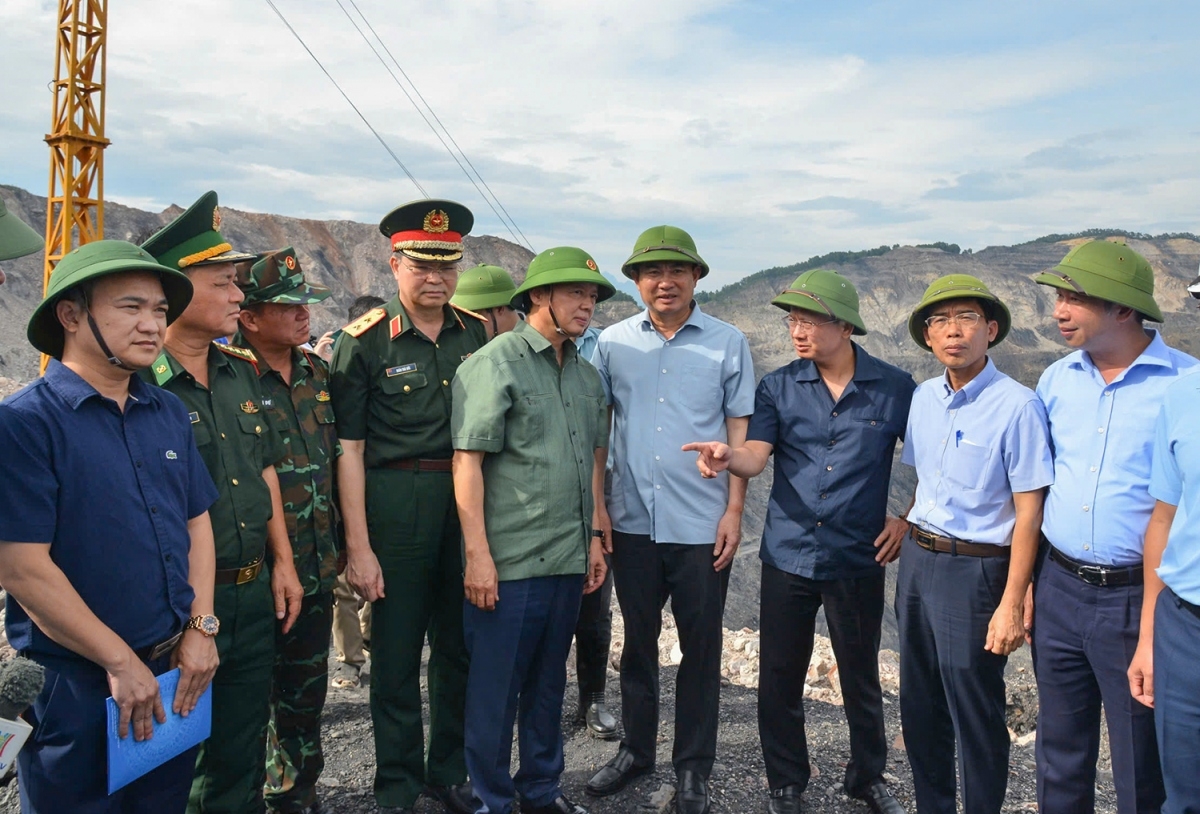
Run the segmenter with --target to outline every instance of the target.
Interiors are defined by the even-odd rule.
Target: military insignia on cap
[[[160,375],[164,374],[168,371],[169,367],[166,363],[158,364],[154,369],[155,373]]]
[[[285,265],[289,271],[296,269],[296,262],[295,258],[289,255],[290,256],[285,257]]]
[[[316,394],[315,399],[319,402],[329,402],[331,398],[327,391],[322,390]]]
[[[423,230],[429,233],[443,233],[449,230],[449,217],[446,212],[439,210],[433,210],[425,215],[423,223]]]
[[[593,271],[597,271],[598,269],[596,264],[594,260],[588,257],[585,264],[588,268]]]
[[[219,208],[214,207],[213,212],[213,226],[212,224],[213,231],[219,231],[220,226],[222,219]]]
[[[252,414],[259,412],[259,408],[253,401],[248,401],[239,405],[240,409],[245,413]]]

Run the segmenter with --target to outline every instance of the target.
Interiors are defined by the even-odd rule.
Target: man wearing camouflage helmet
[[[425,790],[455,812],[474,812],[463,754],[463,716],[468,660],[462,637],[463,606],[461,536],[451,476],[451,383],[459,366],[487,341],[482,319],[452,305],[465,236],[474,224],[469,209],[451,201],[421,200],[398,207],[381,221],[380,230],[388,239],[398,296],[347,326],[335,345],[331,369],[331,390],[342,454],[338,464],[340,505],[345,526],[348,580],[363,599],[373,602],[371,706],[376,752],[375,801],[386,812],[407,813]],[[420,680],[423,647],[427,633],[431,649],[428,671],[430,730],[425,752]]]
[[[243,295],[237,285],[235,264],[254,257],[234,251],[219,231],[221,219],[215,192],[208,192],[142,246],[160,263],[186,273],[195,291],[186,311],[168,328],[164,352],[141,376],[180,397],[188,408],[198,448],[220,495],[211,510],[217,558],[214,603],[221,626],[216,640],[222,663],[213,681],[213,732],[200,750],[189,808],[192,814],[256,814],[262,809],[266,751],[277,620],[289,631],[301,608],[304,593],[297,577],[274,464],[284,456],[282,440],[266,412],[254,353],[212,341],[235,333]]]
[[[507,271],[500,267],[482,264],[463,273],[458,281],[451,303],[460,308],[468,310],[485,318],[489,340],[514,329],[519,319],[518,313],[510,304],[515,292],[516,287]]]
[[[40,250],[44,247],[44,242],[41,236],[12,213],[8,211],[2,198],[0,200],[0,261],[16,259]],[[5,274],[0,269],[0,285],[5,281]]]
[[[1008,656],[1024,641],[1023,605],[1036,554],[1044,489],[1054,479],[1044,409],[1034,393],[997,370],[987,351],[1005,338],[1012,322],[1008,309],[981,281],[969,275],[953,274],[934,280],[909,318],[909,332],[915,342],[945,366],[945,373],[917,386],[910,409],[901,461],[917,470],[915,497],[907,518],[912,525],[902,545],[895,600],[900,642],[900,700],[903,733],[919,814],[956,814],[955,756],[963,810],[976,814],[999,814],[1006,794],[1010,742],[1006,723],[1004,670]]]
[[[284,440],[285,457],[275,465],[296,569],[305,593],[299,617],[288,633],[277,630],[271,721],[268,735],[266,802],[269,812],[321,814],[330,810],[317,799],[316,785],[324,764],[321,742],[320,717],[326,696],[333,590],[337,577],[337,550],[334,494],[337,439],[329,389],[327,364],[315,354],[301,349],[310,337],[309,307],[330,297],[329,289],[307,283],[294,250],[290,247],[266,255],[252,266],[241,286],[245,295],[240,316],[240,329],[231,344],[252,351],[259,360],[259,375],[264,397],[263,406]]]
[[[885,566],[897,557],[908,523],[887,516],[888,488],[895,442],[904,437],[914,385],[911,375],[871,356],[850,337],[866,333],[853,283],[835,272],[817,269],[802,274],[771,304],[789,313],[784,319],[798,360],[765,376],[759,385],[745,445],[735,449],[717,442],[687,444],[683,449],[701,452],[697,464],[706,479],[726,470],[747,479],[760,474],[774,453],[774,477],[761,544],[761,655],[758,718],[770,794],[769,814],[797,814],[811,773],[804,728],[804,684],[813,648],[816,613],[824,605],[850,731],[851,757],[845,771],[844,790],[880,814],[903,814],[882,778],[886,767],[887,747],[878,660],[885,591]]]
[[[166,717],[156,677],[176,666],[180,671],[173,712],[191,712],[218,667],[213,596],[214,548],[208,509],[218,497],[193,439],[186,408],[174,395],[146,385],[133,371],[149,366],[161,351],[167,326],[187,307],[193,288],[184,274],[158,265],[148,253],[129,243],[105,239],[71,251],[54,269],[46,296],[30,318],[27,334],[33,347],[51,357],[45,375],[0,405],[0,580],[9,593],[6,620],[8,643],[45,668],[45,688],[25,716],[34,731],[18,756],[21,810],[38,814],[70,812],[142,812],[146,814],[182,814],[188,802],[197,749],[189,749],[111,795],[107,794],[105,697],[112,696],[119,706],[118,735],[144,741]]]
[[[561,246],[537,255],[515,296],[523,300],[529,320],[489,343],[460,368],[454,383],[453,441],[455,491],[463,530],[466,598],[464,632],[471,659],[467,698],[466,757],[474,791],[488,813],[510,814],[516,793],[520,793],[522,814],[586,814],[586,810],[566,798],[559,782],[564,767],[561,717],[568,655],[582,596],[599,588],[607,573],[600,538],[594,535],[594,507],[602,489],[608,430],[604,392],[595,369],[578,355],[573,340],[587,329],[596,303],[615,293],[586,251]],[[509,774],[513,725],[519,708],[520,769],[515,781]]]
[[[690,235],[675,226],[657,226],[643,232],[621,271],[636,283],[647,310],[604,330],[595,358],[613,415],[612,485],[607,507],[599,512],[601,531],[611,526],[612,567],[626,634],[620,669],[624,738],[616,756],[589,780],[587,792],[598,797],[616,793],[631,780],[654,769],[658,735],[658,641],[664,604],[670,598],[683,656],[678,672],[673,764],[679,785],[677,805],[681,814],[704,814],[710,810],[708,780],[715,758],[719,698],[723,608],[730,567],[739,544],[746,481],[725,474],[697,483],[692,457],[680,447],[698,438],[717,439],[741,447],[753,405],[754,373],[747,340],[736,328],[703,313],[692,298],[697,282],[709,272]]]
[[[1038,801],[1043,811],[1093,811],[1102,708],[1107,720],[1118,809],[1121,814],[1158,811],[1165,799],[1152,708],[1128,689],[1139,684],[1141,661],[1133,658],[1142,624],[1148,646],[1154,612],[1144,612],[1143,542],[1156,498],[1149,492],[1155,424],[1168,386],[1196,368],[1197,360],[1166,345],[1160,333],[1145,328],[1145,321],[1162,322],[1163,316],[1153,297],[1154,275],[1149,263],[1125,244],[1093,240],[1073,248],[1057,266],[1037,276],[1035,282],[1055,289],[1054,318],[1062,338],[1074,351],[1047,368],[1036,389],[1047,410],[1055,459],[1055,477],[1046,500],[1042,550],[1033,593],[1032,644],[1040,702],[1037,736]]]

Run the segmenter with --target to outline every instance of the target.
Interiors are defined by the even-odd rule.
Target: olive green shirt
[[[500,335],[464,364],[454,382],[453,439],[455,449],[483,451],[484,517],[490,551],[501,581],[586,573],[592,531],[594,450],[607,447],[608,426],[605,394],[597,370],[577,354],[573,341],[564,343],[561,369],[552,344],[527,323],[519,322],[513,331]]]
[[[281,372],[271,368],[263,356],[256,352],[265,407],[283,441],[286,456],[275,465],[295,566],[305,595],[331,592],[337,580],[338,549],[335,512],[336,456],[340,454],[328,381],[329,376],[327,364],[314,354],[295,347],[292,351],[291,382],[285,382]],[[242,333],[234,336],[233,345],[255,351]]]
[[[166,350],[141,377],[177,395],[186,404],[199,452],[218,491],[218,499],[209,510],[215,542],[217,569],[231,569],[249,565],[264,555],[272,509],[269,489],[261,473],[284,456],[283,444],[265,408],[255,363],[244,356],[249,352],[213,344],[208,353],[208,389],[197,382]]]
[[[444,326],[435,343],[414,327],[397,297],[385,306],[386,315],[355,337],[348,331],[338,338],[331,363],[331,391],[339,439],[365,441],[365,467],[369,469],[406,458],[451,458],[453,453],[450,434],[451,404],[451,384],[460,365],[487,342],[483,321],[446,305]]]

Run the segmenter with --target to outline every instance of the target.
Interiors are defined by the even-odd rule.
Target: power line
[[[419,106],[346,9],[341,0],[335,0],[341,9],[419,114],[487,203],[497,217],[517,242],[523,241],[532,251],[536,251],[510,214],[462,149],[415,84],[405,71],[354,0],[347,0],[417,96],[461,156],[461,161]],[[478,179],[479,184],[463,165],[463,160]],[[491,199],[480,188],[479,183],[490,193]],[[514,233],[514,228],[520,236],[520,241]],[[497,205],[503,214],[496,210]]]
[[[264,0],[266,2],[313,60],[380,143],[419,191],[424,198],[429,198],[429,195],[416,178],[382,137],[370,123],[365,116],[345,92],[304,41],[272,0]]]

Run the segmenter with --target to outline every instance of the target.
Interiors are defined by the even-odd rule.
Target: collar
[[[271,372],[278,373],[271,366],[265,356],[239,331],[235,335],[231,344],[236,347],[241,347],[249,350],[257,357],[260,378]],[[293,368],[303,368],[307,375],[311,376],[313,372],[313,366],[308,354],[301,347],[292,347],[292,356]],[[297,378],[294,371],[293,378]]]
[[[150,370],[158,386],[164,386],[174,378],[182,373],[186,372],[185,368],[165,349],[151,366]],[[208,350],[207,361],[210,370],[223,369],[229,368],[232,364],[231,358],[217,348],[216,343],[211,343]]]
[[[1149,327],[1146,332],[1151,335],[1151,342],[1135,360],[1113,380],[1112,384],[1119,383],[1133,368],[1144,365],[1174,368],[1174,363],[1170,348],[1163,339],[1160,332]],[[1093,373],[1098,371],[1089,354],[1084,350],[1079,350],[1070,355],[1068,365],[1072,368]]]
[[[975,401],[986,387],[1000,374],[989,355],[986,362],[985,368],[959,391],[954,391],[949,382],[948,373],[944,373],[942,380],[943,391],[942,396],[944,401],[953,402],[957,397],[970,403]]]
[[[56,358],[51,358],[43,376],[47,386],[73,410],[77,410],[81,404],[93,397],[104,399],[94,387]],[[152,392],[137,374],[131,374],[129,386],[129,404],[143,403],[152,400]]]
[[[547,351],[553,351],[553,344],[540,333],[526,322],[519,320],[511,333],[515,334],[528,344],[535,354],[541,354]],[[563,356],[564,364],[577,354],[577,349],[573,341],[563,341]]]
[[[882,375],[878,362],[866,351],[856,343],[851,342],[855,356],[855,369],[851,381],[860,382],[881,379]],[[798,382],[812,382],[820,380],[820,374],[814,362],[801,359],[794,379]]]
[[[692,305],[692,309],[688,319],[676,330],[676,335],[685,328],[689,327],[693,327],[698,330],[703,330],[707,319],[706,315],[702,312],[698,304],[693,298]],[[649,310],[647,307],[640,315],[640,325],[643,330],[653,331],[657,330],[650,319]]]
[[[403,334],[412,330],[414,326],[397,294],[386,306],[388,318],[389,339],[394,340]],[[465,330],[465,326],[458,314],[450,305],[446,303],[443,307],[444,320],[442,328],[451,328],[456,326]]]

